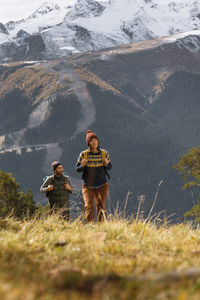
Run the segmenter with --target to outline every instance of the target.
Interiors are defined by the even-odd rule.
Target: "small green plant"
[[[198,202],[197,204],[193,206],[191,210],[190,210],[185,213],[185,217],[195,217],[195,222],[200,222],[200,195],[197,189],[198,189],[199,189],[200,185],[200,147],[196,147],[198,148],[194,148],[190,149],[188,153],[184,155],[181,159],[173,168],[178,171],[181,175],[185,183],[182,188],[183,189],[191,189],[192,195],[193,195],[192,189],[195,188],[195,190],[197,190],[198,194],[197,200]]]

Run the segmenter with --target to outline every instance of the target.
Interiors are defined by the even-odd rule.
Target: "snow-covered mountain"
[[[72,53],[102,49],[164,36],[190,31],[194,31],[200,29],[200,0],[183,0],[181,1],[159,0],[73,0],[64,6],[61,6],[55,2],[45,2],[34,12],[27,18],[16,22],[12,21],[5,24],[0,23],[0,60],[4,61],[16,59],[37,59],[41,58],[45,59],[63,57]],[[36,50],[38,44],[38,52]],[[198,32],[194,32],[193,35]]]

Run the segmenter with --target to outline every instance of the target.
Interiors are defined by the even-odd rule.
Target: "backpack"
[[[106,153],[104,149],[100,149],[102,158],[102,160],[105,160]],[[88,160],[87,159],[87,157],[89,150],[88,149],[84,151],[84,159]],[[106,167],[104,167],[105,172],[109,179],[110,179],[110,176],[106,169]]]

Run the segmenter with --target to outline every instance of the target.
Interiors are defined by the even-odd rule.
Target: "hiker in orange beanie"
[[[107,176],[109,177],[108,171],[112,167],[108,152],[104,149],[100,149],[98,136],[89,129],[86,133],[86,144],[88,148],[80,153],[77,163],[75,168],[77,172],[82,172],[82,179],[83,181],[82,192],[85,204],[85,216],[87,221],[90,222],[90,221],[94,222],[94,203],[96,197],[97,219],[99,221],[103,221],[106,217],[106,200],[109,190],[109,185],[107,181]]]

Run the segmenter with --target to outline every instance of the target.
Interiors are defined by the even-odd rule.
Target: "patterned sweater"
[[[77,172],[83,172],[82,176],[83,184],[90,188],[96,189],[102,187],[107,181],[106,174],[107,176],[107,171],[111,169],[112,166],[108,152],[105,150],[103,150],[105,154],[105,158],[109,161],[109,163],[106,167],[104,166],[103,165],[102,157],[102,153],[100,150],[98,153],[94,153],[90,152],[87,150],[84,151],[80,153],[80,154],[75,168]],[[84,167],[81,166],[81,162],[85,157],[85,152],[87,151],[87,158],[88,162],[86,166]]]

